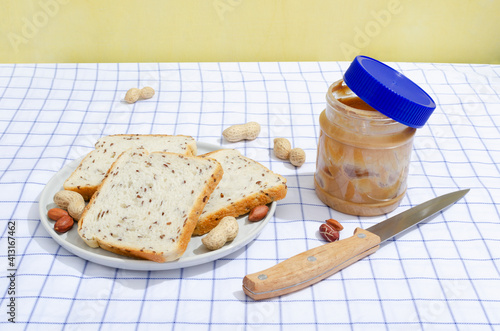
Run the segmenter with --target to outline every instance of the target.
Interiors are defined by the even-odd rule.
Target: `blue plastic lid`
[[[385,64],[374,59],[364,56],[357,56],[353,61],[344,75],[344,81],[349,88],[359,97],[369,105],[383,114],[401,123],[414,128],[422,128],[436,107],[436,105],[432,98],[423,90],[408,78]]]

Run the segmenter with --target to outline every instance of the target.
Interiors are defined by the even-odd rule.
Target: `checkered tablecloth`
[[[0,64],[0,329],[5,330],[251,330],[329,330],[334,326],[336,330],[499,330],[500,324],[500,65],[388,63],[418,84],[434,98],[438,107],[424,128],[417,130],[410,169],[408,191],[399,208],[391,214],[378,217],[356,217],[339,213],[325,206],[315,195],[313,184],[320,113],[324,108],[326,88],[341,77],[349,62],[289,62],[285,63],[160,63],[130,64]],[[189,134],[199,141],[237,149],[287,178],[289,188],[287,197],[279,202],[274,216],[257,238],[245,247],[221,259],[194,267],[163,271],[134,271],[112,268],[84,260],[59,246],[41,226],[37,203],[44,186],[66,164],[90,151],[99,137],[121,133]],[[245,296],[241,289],[243,276],[267,268],[296,254],[324,243],[318,233],[318,226],[329,218],[335,218],[345,226],[340,239],[350,236],[356,227],[364,228],[438,195],[466,188],[472,189],[465,197],[443,213],[410,231],[389,241],[376,253],[309,288],[278,298],[257,302]],[[293,146],[305,149],[307,161],[300,169],[274,157],[272,150],[274,137],[287,137]],[[221,137],[224,127],[250,121],[260,122],[262,130],[257,140],[230,144]],[[157,93],[152,99],[127,104],[122,100],[129,87],[153,86]],[[12,258],[9,237],[15,238],[15,270],[8,265]],[[9,321],[13,310],[16,323]]]

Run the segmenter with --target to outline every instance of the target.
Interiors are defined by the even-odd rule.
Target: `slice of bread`
[[[228,216],[232,216],[237,217],[247,213],[256,206],[263,205],[285,198],[287,192],[286,179],[280,175],[273,172],[257,162],[242,155],[239,151],[232,149],[223,149],[201,155],[201,157],[217,159],[224,169],[224,175],[221,181],[211,196],[201,215],[193,234],[200,235],[207,233],[216,226],[223,217]]]
[[[114,161],[116,160],[121,153],[130,148],[142,148],[150,152],[170,152],[183,154],[188,156],[197,154],[196,142],[192,137],[180,135],[125,135],[112,135],[100,138],[95,145],[95,149],[87,154],[76,169],[64,183],[64,189],[74,191],[79,193],[83,196],[85,200],[89,200],[96,190]]]
[[[172,261],[177,259],[184,253],[198,219],[211,194],[223,176],[223,170],[220,164],[214,159],[170,153],[157,152],[149,153],[143,150],[127,150],[115,161],[96,192],[92,197],[78,223],[78,234],[91,247],[98,247],[123,255],[132,256],[159,262]]]

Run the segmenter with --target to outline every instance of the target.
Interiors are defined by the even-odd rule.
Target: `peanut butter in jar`
[[[320,124],[321,130],[318,143],[316,171],[314,177],[316,194],[325,204],[338,211],[349,214],[364,216],[373,216],[391,212],[398,206],[407,189],[407,179],[416,127],[424,124],[404,114],[406,103],[401,108],[399,103],[388,103],[396,113],[387,112],[391,117],[387,116],[372,106],[385,110],[386,104],[379,105],[371,99],[388,99],[383,90],[379,95],[373,93],[366,98],[373,105],[369,104],[356,93],[351,90],[344,80],[339,80],[329,87],[326,97],[326,109],[320,114]],[[360,79],[360,75],[348,76],[350,67],[345,77]],[[354,60],[362,61],[369,58],[358,59]],[[400,122],[401,115],[405,124]],[[360,84],[364,89],[367,84]]]

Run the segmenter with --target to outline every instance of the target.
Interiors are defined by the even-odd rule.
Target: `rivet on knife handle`
[[[357,227],[353,236],[345,239],[320,246],[299,254],[265,270],[245,276],[243,280],[243,290],[247,295],[255,300],[266,299],[290,293],[301,289],[316,283],[326,278],[370,254],[374,253],[379,247],[380,239],[377,235]]]

